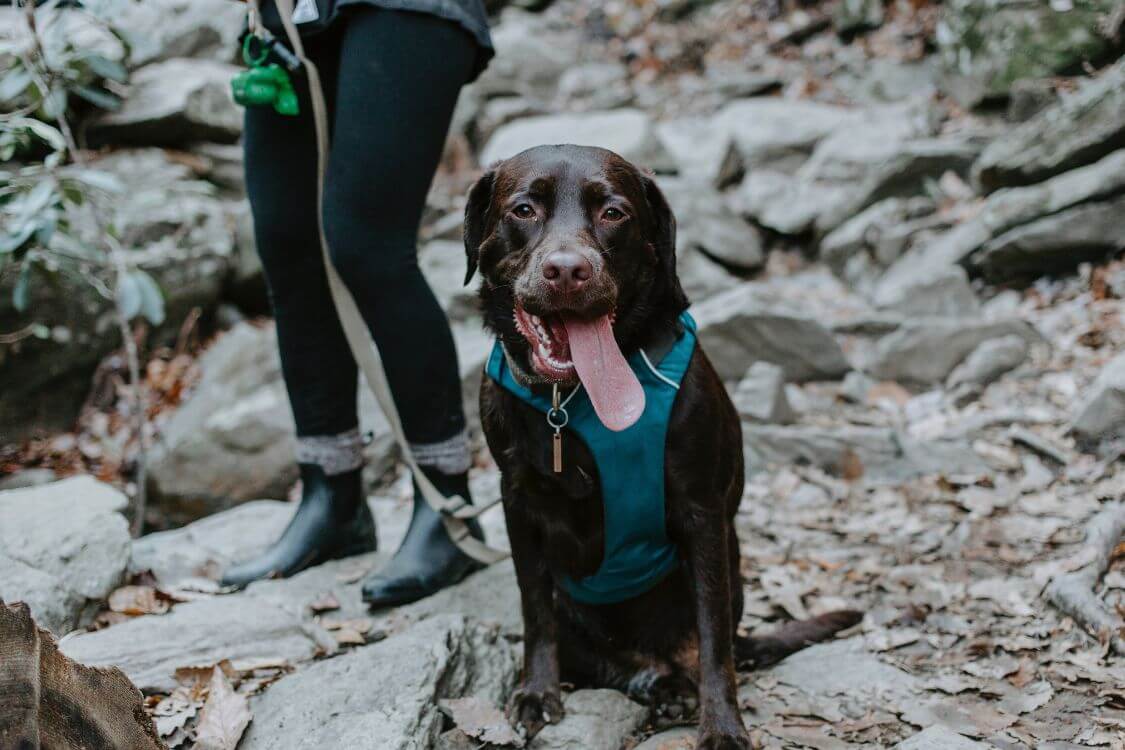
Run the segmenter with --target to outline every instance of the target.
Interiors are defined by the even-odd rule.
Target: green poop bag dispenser
[[[236,75],[231,81],[232,93],[235,102],[243,106],[271,106],[279,115],[296,116],[299,112],[298,100],[289,73],[300,68],[300,60],[272,37],[263,38],[248,32],[243,41],[242,57],[249,69]],[[276,63],[266,63],[272,51],[285,67]]]

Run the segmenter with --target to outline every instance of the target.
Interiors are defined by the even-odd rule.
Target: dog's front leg
[[[708,510],[698,521],[699,528],[687,537],[692,541],[687,552],[696,609],[699,644],[700,679],[699,688],[700,712],[699,734],[695,750],[750,750],[750,741],[738,710],[733,651],[733,627],[731,609],[733,572],[730,568],[727,521],[719,515]]]
[[[537,529],[524,518],[519,508],[505,501],[505,516],[519,590],[524,626],[524,669],[521,684],[509,700],[507,710],[509,721],[529,738],[536,734],[548,723],[556,723],[562,719],[564,712],[560,696],[560,675],[558,643],[558,624],[555,611],[553,582],[544,559]]]

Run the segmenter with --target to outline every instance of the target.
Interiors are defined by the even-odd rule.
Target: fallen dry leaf
[[[336,610],[340,608],[340,604],[333,592],[327,592],[321,595],[308,605],[309,610],[313,613],[318,613],[328,611]]]
[[[252,717],[247,698],[234,691],[228,678],[222,669],[216,665],[212,673],[207,700],[202,709],[196,731],[196,749],[201,750],[234,750],[241,738]]]
[[[455,725],[470,737],[487,744],[510,745],[516,747],[524,747],[524,740],[512,727],[502,712],[489,701],[478,697],[444,700],[440,707],[450,715]]]
[[[163,614],[167,612],[171,605],[170,599],[162,594],[155,588],[149,585],[127,585],[117,589],[110,594],[108,604],[111,611],[131,616],[137,616],[151,614]]]

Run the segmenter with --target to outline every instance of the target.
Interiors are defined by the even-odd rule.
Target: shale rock
[[[0,600],[27,602],[36,621],[58,635],[88,624],[103,601],[121,582],[129,558],[129,535],[127,523],[121,512],[126,509],[127,500],[120,492],[87,476],[80,476],[41,486],[0,492]]]
[[[950,375],[947,382],[948,387],[952,388],[964,384],[970,384],[984,386],[993,382],[1005,373],[1017,367],[1025,361],[1029,352],[1028,340],[1020,336],[1011,335],[982,342]]]
[[[782,424],[793,422],[795,417],[785,394],[784,372],[781,367],[762,361],[753,364],[739,383],[734,393],[733,400],[740,415],[753,421]]]
[[[222,0],[147,0],[146,2],[121,6],[120,26],[129,32],[128,39],[131,46],[129,58],[130,66],[137,67],[173,58],[201,58],[233,63],[238,53],[238,40],[246,14],[244,7]]]
[[[319,653],[333,653],[337,646],[332,636],[314,623],[304,621],[291,602],[287,606],[269,599],[238,594],[199,600],[176,605],[165,615],[138,617],[102,630],[79,634],[62,643],[61,650],[69,657],[89,666],[118,666],[142,691],[167,692],[175,686],[175,670],[180,667],[212,665],[224,659],[283,659],[295,665],[311,659]]]
[[[799,165],[812,151],[816,144],[842,126],[858,119],[859,115],[850,109],[806,101],[795,101],[771,98],[748,98],[733,101],[724,106],[713,119],[717,132],[729,134],[748,169],[770,164],[775,168]]]
[[[743,424],[743,437],[747,471],[753,473],[783,466],[813,465],[836,475],[852,478],[860,476],[873,481],[896,482],[927,474],[956,473],[974,473],[986,469],[985,465],[965,443],[945,440],[917,441],[890,428],[849,426],[827,427],[800,424],[787,426],[759,424]]]
[[[839,345],[830,332],[808,313],[792,305],[785,306],[764,287],[749,282],[706,300],[692,309],[699,326],[700,342],[724,380],[740,379],[755,361],[763,360],[781,366],[788,381],[824,380],[842,377],[851,368]]]
[[[974,315],[978,313],[980,305],[969,283],[967,274],[964,269],[958,266],[950,266],[913,286],[910,295],[896,299],[882,307],[908,315],[928,315],[957,317]]]
[[[760,234],[729,207],[720,193],[706,185],[689,180],[666,178],[658,182],[677,218],[677,252],[681,254],[692,249],[698,250],[728,266],[744,271],[756,270],[764,266],[765,258]]]
[[[1121,219],[1125,210],[1125,194],[1111,200],[1082,204],[1019,226],[989,241],[970,260],[971,267],[990,281],[1029,280],[1044,275],[1071,271],[1084,261],[1096,261],[1125,249],[1125,234],[1122,230]]]
[[[529,750],[618,750],[629,737],[640,728],[648,714],[648,709],[632,701],[616,690],[577,690],[564,698],[565,717],[559,724],[545,726],[529,745]]]
[[[1119,148],[1125,147],[1125,60],[1106,71],[1095,80],[1087,82],[1076,92],[1064,97],[1020,126],[990,143],[973,167],[973,179],[986,190],[1006,186],[1031,184],[1097,160]]]
[[[491,37],[497,53],[471,89],[487,98],[504,95],[518,95],[541,100],[551,100],[562,74],[578,63],[581,57],[581,37],[573,27],[554,27],[546,19],[515,9],[506,9],[501,16],[500,21],[491,28]]]
[[[876,284],[873,295],[876,304],[889,305],[912,294],[934,274],[952,265],[965,263],[970,257],[992,239],[1020,226],[1087,202],[1117,195],[1125,190],[1125,149],[1121,149],[1088,166],[1072,170],[1037,185],[998,191],[989,197],[976,215],[930,241],[912,248],[892,265]]]
[[[278,682],[251,703],[254,719],[240,746],[246,750],[318,747],[374,747],[397,750],[431,746],[441,732],[443,719],[437,704],[442,699],[476,696],[500,705],[516,677],[517,663],[514,645],[461,616],[446,615],[429,619],[379,643],[354,650],[335,659],[318,662]],[[481,664],[504,665],[504,669],[476,670]]]
[[[292,417],[281,377],[274,328],[241,323],[226,334],[200,358],[197,366],[203,375],[193,393],[164,425],[151,457],[149,475],[155,503],[172,518],[184,523],[240,502],[265,497],[284,498],[298,475],[294,459],[295,441]]]
[[[508,158],[534,146],[566,143],[587,146],[599,146],[615,152],[633,163],[659,172],[673,170],[674,164],[657,135],[652,121],[646,113],[636,109],[619,109],[581,114],[560,114],[526,118],[509,123],[497,129],[480,154],[480,162],[485,165]]]
[[[1089,394],[1079,409],[1072,425],[1074,431],[1085,438],[1098,438],[1111,437],[1125,432],[1125,354],[1120,354],[1105,365],[1103,369],[1089,389]]]
[[[985,341],[1015,335],[1030,344],[1042,342],[1042,337],[1030,324],[1018,319],[989,321],[942,317],[929,317],[907,320],[895,331],[878,342],[874,358],[867,369],[879,379],[918,383],[935,383],[943,381],[957,365]]]

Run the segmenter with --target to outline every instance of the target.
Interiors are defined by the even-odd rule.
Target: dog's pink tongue
[[[571,357],[578,375],[589,396],[598,417],[607,428],[614,431],[624,431],[639,419],[645,408],[645,397],[643,388],[618,347],[614,337],[611,322],[608,316],[587,320],[564,315],[563,322],[566,327]]]

